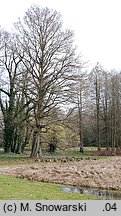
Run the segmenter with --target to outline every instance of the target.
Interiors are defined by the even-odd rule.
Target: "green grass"
[[[89,200],[96,199],[100,199],[95,196],[89,195],[84,195],[78,194],[66,193],[62,191],[63,187],[62,185],[48,183],[36,182],[32,182],[28,180],[24,179],[19,179],[12,177],[4,175],[0,175],[0,200],[84,200],[91,199]]]
[[[26,157],[27,159],[27,156],[23,154],[24,155],[14,154],[6,154],[2,153],[4,154],[0,154],[0,158],[25,158]]]
[[[7,155],[0,155],[0,166],[6,165],[10,165],[8,166],[12,165],[27,164],[34,164],[35,162],[35,158],[31,158],[24,155],[23,157],[19,156],[11,155],[13,156],[9,155],[11,156]],[[52,158],[52,157],[56,158],[71,157],[86,159],[98,159],[96,160],[100,159],[103,160],[108,158],[105,156],[95,156],[85,155],[85,154],[83,155],[77,152],[71,152],[73,153],[59,154],[47,154],[45,155],[44,153],[43,157],[45,157]]]
[[[79,148],[75,147],[77,148],[72,148],[62,151],[64,150],[56,150],[55,153],[50,154],[49,152],[44,152],[43,154],[44,156],[48,155],[46,156],[62,157],[69,157],[82,158],[87,159],[85,158],[96,159],[104,159],[108,157],[104,156],[96,156],[92,154],[97,151],[97,148],[95,147],[85,147],[84,153],[80,153],[79,150]]]
[[[60,157],[58,158],[65,157],[69,157],[82,158],[87,159],[85,158],[98,159],[105,159],[108,157],[104,156],[93,156],[94,151],[95,151],[98,149],[94,147],[85,147],[85,149],[84,153],[80,153],[79,150],[79,148],[75,147],[77,148],[71,148],[64,151],[62,150],[56,150],[55,153],[50,154],[52,153],[45,151],[43,151],[43,157]],[[33,159],[29,157],[30,155],[28,150],[23,154],[11,154],[13,153],[8,154],[4,154],[3,149],[0,149],[0,165],[13,165],[22,164],[35,163],[35,159]]]

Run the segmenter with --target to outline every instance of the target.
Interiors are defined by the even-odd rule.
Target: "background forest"
[[[42,150],[46,149],[53,152],[56,148],[63,149],[71,147],[79,147],[80,152],[83,152],[83,146],[97,146],[99,151],[101,147],[112,148],[114,152],[121,147],[121,72],[113,70],[108,72],[98,63],[90,71],[88,68],[88,63],[83,60],[82,56],[78,55],[74,40],[74,33],[69,29],[64,29],[63,26],[61,15],[55,11],[48,8],[41,8],[37,6],[33,6],[26,12],[25,17],[14,24],[14,33],[7,32],[1,28],[0,31],[0,86],[1,126],[1,144],[4,148],[5,153],[13,152],[14,153],[23,153],[26,147],[31,149],[31,157],[42,156]]]

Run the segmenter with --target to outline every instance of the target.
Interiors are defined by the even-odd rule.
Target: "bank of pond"
[[[98,197],[102,198],[100,199],[109,200],[121,200],[121,191],[109,190],[98,189],[90,188],[81,188],[70,186],[63,186],[63,191],[66,193],[72,193],[76,194],[75,193],[87,195],[92,195]]]

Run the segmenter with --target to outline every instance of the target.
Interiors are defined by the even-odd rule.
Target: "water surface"
[[[69,193],[74,193],[87,194],[101,197],[103,199],[109,199],[107,200],[114,199],[121,200],[121,192],[106,190],[95,189],[89,188],[80,188],[68,186],[65,186],[63,189],[64,192]]]

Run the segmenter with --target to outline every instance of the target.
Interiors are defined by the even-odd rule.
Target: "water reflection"
[[[120,201],[121,197],[121,193],[119,193],[103,190],[99,190],[87,188],[80,188],[80,189],[75,187],[67,186],[65,186],[63,190],[64,192],[69,193],[74,193],[87,194],[97,196],[103,197],[105,199],[119,199]]]

